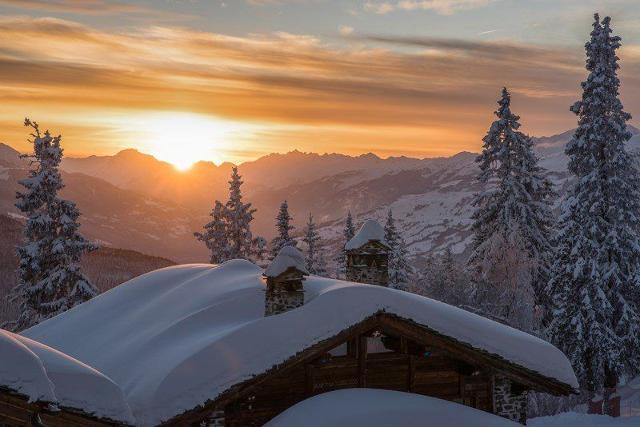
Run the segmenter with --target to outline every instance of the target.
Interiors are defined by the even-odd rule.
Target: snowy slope
[[[472,426],[477,427],[516,427],[521,425],[506,419],[472,408],[444,400],[413,394],[394,391],[369,389],[345,389],[322,394],[298,403],[269,422],[265,427],[388,427],[392,426],[415,427],[433,426],[446,427]]]
[[[78,409],[101,418],[107,418],[127,423],[133,423],[131,412],[119,387],[110,379],[94,369],[56,350],[27,338],[0,329],[0,385],[27,396],[32,401],[41,401],[55,403],[62,407]]]
[[[415,321],[439,332],[575,387],[577,383],[567,358],[552,345],[519,331],[436,301],[401,291],[310,276],[305,282],[305,306],[282,314],[264,318],[265,285],[260,268],[247,261],[233,260],[216,267],[209,265],[191,265],[172,267],[145,274],[39,325],[25,331],[24,335],[58,349],[94,367],[112,378],[123,390],[139,425],[154,425],[215,397],[233,385],[248,379],[284,361],[313,344],[324,340],[382,310]]]

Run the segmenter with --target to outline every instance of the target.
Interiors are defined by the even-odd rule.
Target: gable
[[[573,393],[572,387],[553,379],[545,377],[486,352],[480,351],[408,320],[382,312],[372,316],[332,337],[305,349],[284,362],[253,378],[233,386],[221,394],[216,399],[172,419],[167,424],[180,425],[198,420],[204,413],[238,407],[237,413],[241,414],[251,408],[256,411],[257,402],[267,402],[284,407],[297,402],[287,402],[286,397],[296,393],[300,395],[312,395],[341,388],[368,387],[408,391],[453,400],[457,399],[464,403],[465,393],[463,377],[467,378],[466,390],[473,390],[473,381],[477,382],[478,390],[468,396],[479,409],[490,410],[490,398],[486,388],[490,380],[488,375],[499,374],[510,379],[526,388],[561,395]],[[364,345],[367,350],[364,356],[359,349]]]

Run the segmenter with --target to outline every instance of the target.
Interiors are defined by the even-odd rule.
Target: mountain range
[[[462,254],[470,241],[471,201],[476,190],[476,154],[465,152],[449,157],[421,159],[402,157],[381,158],[371,153],[355,157],[339,154],[319,154],[294,151],[284,154],[272,154],[239,165],[245,198],[257,208],[253,231],[267,238],[273,237],[275,218],[279,204],[286,198],[299,234],[309,213],[313,214],[320,226],[320,232],[333,253],[340,245],[342,221],[349,209],[359,221],[371,217],[383,220],[388,209],[392,209],[412,253],[417,259],[429,252],[450,247],[454,253]],[[169,164],[131,148],[110,156],[93,156],[82,158],[65,158],[62,167],[66,186],[61,195],[75,201],[81,209],[82,232],[106,246],[126,248],[183,262],[205,261],[207,257],[205,247],[192,236],[204,224],[215,199],[226,200],[229,175],[233,165],[229,163],[218,165],[203,160],[186,171],[179,171]],[[572,130],[560,134],[535,139],[536,150],[557,191],[562,195],[568,179],[564,147],[573,134]],[[9,146],[0,145],[0,213],[18,216],[14,203],[19,179],[26,175],[27,163]],[[640,131],[631,127],[634,136],[628,144],[633,151],[640,148]]]

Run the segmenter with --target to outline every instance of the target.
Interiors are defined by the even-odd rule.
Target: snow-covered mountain
[[[393,210],[413,255],[417,257],[449,247],[457,254],[463,253],[469,244],[473,194],[478,190],[475,183],[477,169],[474,161],[476,154],[465,152],[446,158],[417,159],[402,157],[383,159],[371,154],[354,157],[338,154],[317,154],[294,151],[286,154],[272,154],[239,166],[245,184],[243,188],[246,198],[258,209],[253,226],[254,232],[269,238],[273,237],[275,218],[280,203],[287,199],[297,231],[301,230],[309,212],[313,214],[328,245],[328,259],[339,247],[343,218],[350,209],[358,222],[371,217],[383,220],[389,207]],[[215,198],[226,200],[231,164],[215,165],[209,162],[200,162],[186,172],[180,172],[169,164],[133,150],[125,150],[113,156],[96,156],[64,160],[66,186],[63,195],[77,202],[82,212],[83,231],[90,237],[108,242],[114,246],[128,248],[185,262],[206,260],[206,250],[191,236],[205,221]],[[558,192],[564,193],[568,177],[564,147],[574,131],[568,131],[558,135],[536,138],[536,149]],[[0,144],[0,181],[5,181],[0,188],[0,212],[16,213],[13,203],[18,179],[25,175],[26,160],[18,159],[16,150]],[[632,128],[635,137],[629,142],[631,150],[640,150],[639,130]]]

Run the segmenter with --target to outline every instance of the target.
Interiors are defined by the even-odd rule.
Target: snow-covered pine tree
[[[286,246],[290,246],[297,247],[297,242],[291,237],[290,232],[295,228],[291,223],[293,219],[288,210],[288,204],[286,200],[281,203],[278,214],[276,217],[276,227],[278,234],[271,242],[271,259],[274,259],[282,248]]]
[[[501,318],[515,326],[522,323],[518,316],[530,317],[527,313],[513,312],[516,307],[533,312],[534,301],[530,301],[531,307],[526,307],[531,296],[537,295],[542,302],[544,284],[549,272],[550,230],[552,220],[550,201],[553,194],[550,182],[544,178],[544,172],[538,165],[538,160],[533,152],[533,144],[531,138],[519,131],[519,117],[510,111],[511,96],[505,87],[495,113],[497,117],[483,140],[483,150],[476,160],[480,169],[478,180],[483,189],[475,198],[473,203],[476,209],[474,213],[472,252],[468,262],[468,267],[474,282],[476,306],[486,314]]]
[[[229,184],[230,186],[229,199],[225,205],[227,229],[227,236],[229,241],[228,250],[228,259],[239,259],[256,260],[256,251],[260,238],[254,238],[250,228],[250,224],[253,219],[253,214],[257,211],[251,207],[251,203],[244,203],[242,200],[241,186],[243,182],[236,166],[232,167],[232,175]]]
[[[353,221],[352,215],[350,210],[349,210],[345,221],[345,225],[343,229],[343,241],[338,253],[335,258],[336,270],[335,277],[339,279],[344,279],[346,275],[346,252],[344,247],[348,241],[352,239],[355,235],[355,227]]]
[[[385,236],[385,240],[390,248],[388,264],[389,274],[389,286],[394,288],[406,290],[413,275],[413,268],[408,259],[409,255],[405,240],[398,231],[395,225],[395,221],[391,210],[389,210],[384,228]]]
[[[317,230],[316,225],[311,214],[309,215],[305,230],[303,241],[306,246],[305,263],[306,267],[310,274],[319,275],[326,275],[326,265],[324,265],[324,259],[322,255],[322,249],[320,245],[320,236]]]
[[[82,254],[97,248],[78,233],[80,212],[73,202],[58,197],[58,191],[64,187],[59,169],[63,154],[61,144],[61,136],[51,136],[48,130],[42,133],[37,123],[25,118],[24,124],[32,129],[33,155],[25,156],[33,159],[29,177],[19,182],[27,191],[18,192],[16,207],[28,217],[23,231],[23,244],[16,249],[19,257],[18,282],[10,297],[20,303],[20,315],[11,328],[17,331],[22,330],[63,312],[95,296],[98,291],[80,271],[79,264]]]
[[[229,242],[227,234],[227,224],[226,220],[227,216],[226,208],[220,201],[216,200],[215,205],[210,214],[212,220],[204,226],[204,233],[195,232],[194,235],[197,239],[205,243],[210,252],[210,263],[215,264],[219,264],[229,259]]]
[[[463,267],[456,261],[449,247],[447,247],[442,254],[436,255],[429,255],[425,261],[425,265],[418,278],[417,283],[417,287],[411,285],[408,290],[455,306],[468,309],[471,300],[470,289],[470,282]]]
[[[557,240],[557,248],[549,287],[555,306],[554,317],[549,329],[552,341],[567,354],[582,385],[591,395],[601,389],[605,383],[615,383],[620,376],[636,376],[640,368],[640,319],[638,315],[640,288],[639,284],[640,246],[639,232],[640,192],[637,169],[633,157],[625,150],[625,143],[632,137],[625,124],[632,117],[625,112],[619,99],[618,58],[615,51],[621,46],[621,38],[611,35],[610,18],[600,19],[596,13],[590,40],[585,46],[589,75],[582,85],[583,97],[570,108],[578,117],[578,128],[565,150],[569,158],[568,169],[576,178],[562,209]]]

